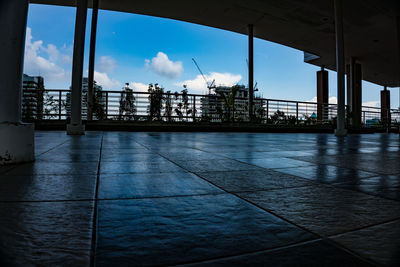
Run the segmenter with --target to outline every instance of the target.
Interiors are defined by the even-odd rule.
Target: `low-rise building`
[[[230,120],[239,121],[245,121],[249,120],[248,107],[249,89],[242,85],[235,85],[237,89],[234,102],[227,105],[221,96],[223,94],[228,97],[232,92],[233,87],[225,86],[219,86],[215,88],[214,93],[207,94],[201,98],[201,107],[202,117],[210,121],[215,122],[223,121],[224,117],[229,116]],[[263,100],[255,96],[254,103],[254,110],[257,111],[263,107]],[[232,113],[228,115],[227,112]]]

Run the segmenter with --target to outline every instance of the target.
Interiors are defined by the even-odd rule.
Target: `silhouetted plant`
[[[297,120],[297,117],[293,115],[289,115],[288,117],[287,115],[287,120],[289,124],[293,125],[296,124]]]
[[[95,92],[93,101],[93,105],[92,109],[93,113],[99,121],[100,120],[104,120],[105,118],[105,103],[103,103],[103,92],[99,89],[96,86],[95,88]],[[134,102],[133,103],[134,114],[136,111],[136,110],[134,106]],[[134,98],[132,94],[133,100],[134,101]]]
[[[272,115],[271,115],[270,119],[272,124],[279,124],[281,122],[286,120],[286,118],[285,113],[279,110],[278,110]]]
[[[161,112],[163,105],[163,100],[164,88],[158,86],[157,82],[156,84],[149,84],[148,90],[149,96],[148,95],[149,103],[148,109],[149,119],[150,121],[157,120],[162,120],[162,116]]]
[[[255,115],[253,119],[253,122],[257,123],[261,123],[264,119],[265,114],[265,110],[261,105],[260,108],[259,106],[255,112]]]
[[[129,83],[126,83],[125,87],[124,87],[120,97],[119,116],[119,120],[131,120],[135,118],[136,111],[135,100],[136,100],[133,94],[133,90],[129,87]]]
[[[216,112],[219,116],[222,122],[223,121],[225,120],[225,114],[223,109],[221,105],[217,105],[216,108]]]
[[[187,117],[193,112],[191,111],[193,110],[189,109],[189,102],[188,91],[186,85],[184,85],[184,90],[182,90],[182,98],[183,108],[185,111]]]
[[[211,116],[204,114],[202,114],[201,119],[200,118],[201,122],[210,122],[211,120]]]
[[[179,102],[176,104],[176,108],[174,110],[175,114],[178,116],[179,120],[181,120],[183,116],[182,110],[182,106],[183,106],[181,102]],[[175,101],[178,101],[180,97],[180,95],[176,90],[174,94],[175,98]]]
[[[193,122],[195,122],[198,120],[196,118],[197,110],[198,109],[194,108],[187,111],[189,112],[187,113],[192,114]]]
[[[182,109],[183,105],[182,102],[178,102],[177,104],[177,108],[175,108],[175,112],[178,117],[180,121],[182,121],[183,115]],[[179,99],[179,95],[176,91],[175,93],[175,100],[178,100]]]
[[[44,93],[43,102],[43,115],[47,118],[51,118],[56,117],[58,116],[59,106],[60,105],[59,101],[55,100],[54,96],[48,94],[50,93],[46,92]],[[66,107],[66,103],[64,100],[61,105],[65,108]]]
[[[303,114],[305,124],[307,125],[314,124],[317,122],[317,118],[314,112],[311,116],[309,116],[305,114]]]
[[[182,109],[183,105],[182,102],[180,102],[177,104],[177,108],[175,108],[175,112],[179,118],[179,119],[181,122],[183,118],[183,114]]]
[[[173,121],[172,114],[173,107],[172,106],[172,98],[171,100],[172,95],[170,91],[168,91],[167,90],[166,95],[164,99],[165,107],[164,117],[165,116],[169,122]]]
[[[177,107],[175,108],[175,112],[179,118],[180,121],[182,121],[184,116],[188,117],[187,118],[192,114],[193,110],[191,109],[189,109],[189,102],[188,91],[186,85],[183,85],[184,89],[180,92],[182,93],[180,94],[177,92],[175,92],[175,100],[179,100],[180,98],[180,102],[177,103]]]
[[[227,94],[223,92],[218,91],[217,93],[219,94],[223,102],[223,107],[217,107],[217,111],[220,115],[222,120],[225,121],[230,122],[231,120],[234,121],[234,116],[235,98],[240,87],[241,86],[236,85],[231,88],[231,92]]]
[[[105,103],[103,103],[103,98],[102,87],[97,85],[96,81],[95,80],[93,85],[94,93],[93,98],[92,111],[93,113],[98,120],[103,120],[105,117]],[[85,102],[87,107],[89,107],[88,96],[88,92],[87,92],[83,94],[84,103]]]

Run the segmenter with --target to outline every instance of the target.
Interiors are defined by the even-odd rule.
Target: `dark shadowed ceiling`
[[[200,24],[244,34],[247,34],[247,24],[254,24],[254,33],[256,37],[298,49],[320,57],[309,62],[313,64],[335,70],[335,45],[333,0],[201,0],[166,0],[162,1],[156,0],[100,0],[99,7],[103,9],[148,15],[168,18]],[[400,65],[399,44],[396,31],[396,16],[400,16],[398,0],[343,0],[344,18],[345,44],[346,61],[353,57],[363,65],[363,79],[374,83],[391,87],[399,86],[400,74]],[[31,3],[51,4],[56,5],[74,6],[76,1],[60,0],[32,0]]]

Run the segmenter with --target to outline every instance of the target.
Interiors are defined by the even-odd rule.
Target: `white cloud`
[[[73,50],[73,44],[72,44],[68,46],[65,42],[61,48],[62,50],[67,52],[71,54],[72,54]]]
[[[68,55],[62,55],[61,58],[61,63],[64,64],[68,64],[72,65],[72,57]]]
[[[113,72],[117,65],[116,64],[116,60],[114,59],[110,56],[102,56],[99,58],[99,62],[97,64],[97,68],[99,72],[108,73],[108,74]]]
[[[43,76],[45,80],[54,81],[64,81],[67,79],[65,70],[57,64],[57,60],[59,57],[60,53],[55,45],[50,44],[45,48],[42,40],[34,41],[33,40],[31,27],[27,27],[26,34],[25,50],[24,65],[24,73],[32,75],[39,75]],[[40,55],[43,52],[47,54],[48,58],[46,58]]]
[[[101,56],[98,61],[96,65],[96,69],[98,69],[94,71],[94,78],[96,82],[102,86],[104,90],[121,90],[122,88],[122,83],[119,81],[115,79],[109,77],[109,74],[113,72],[117,65],[116,64],[116,60],[110,56]]]
[[[48,50],[46,50],[49,56],[49,60],[54,62],[54,61],[58,60],[60,53],[56,46],[52,44],[48,44],[47,49]]]
[[[236,74],[227,73],[223,73],[213,72],[209,74],[211,75],[205,75],[206,80],[210,83],[214,80],[215,80],[215,84],[218,86],[232,86],[237,84],[242,78],[243,77],[239,74],[235,75]],[[191,91],[195,91],[201,93],[203,93],[208,90],[207,85],[205,81],[201,75],[197,75],[195,79],[191,80],[188,80],[174,84],[180,86],[187,85],[187,88]]]
[[[305,101],[308,102],[317,102],[317,96],[313,97],[311,100]]]
[[[158,52],[157,56],[153,58],[152,59],[151,61],[147,59],[145,60],[145,64],[146,68],[151,70],[158,74],[158,75],[166,77],[172,79],[177,78],[181,75],[183,71],[183,67],[182,62],[178,61],[174,62],[170,60],[166,54],[162,52]]]
[[[106,90],[121,90],[122,86],[121,82],[117,80],[113,79],[112,79],[105,73],[94,71],[94,79],[98,84],[102,85],[103,89]]]
[[[333,96],[328,98],[330,99],[328,100],[329,104],[337,104],[337,97]]]
[[[142,92],[147,92],[148,90],[148,85],[146,84],[135,82],[130,82],[129,85],[129,87],[133,89],[133,91]]]

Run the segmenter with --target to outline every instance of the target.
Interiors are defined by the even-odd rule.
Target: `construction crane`
[[[192,58],[192,60],[196,66],[203,78],[206,84],[208,89],[209,89],[209,94],[211,94],[211,90],[216,88],[215,81],[215,79],[210,83],[206,78],[202,71],[201,70],[198,64],[194,58]]]

